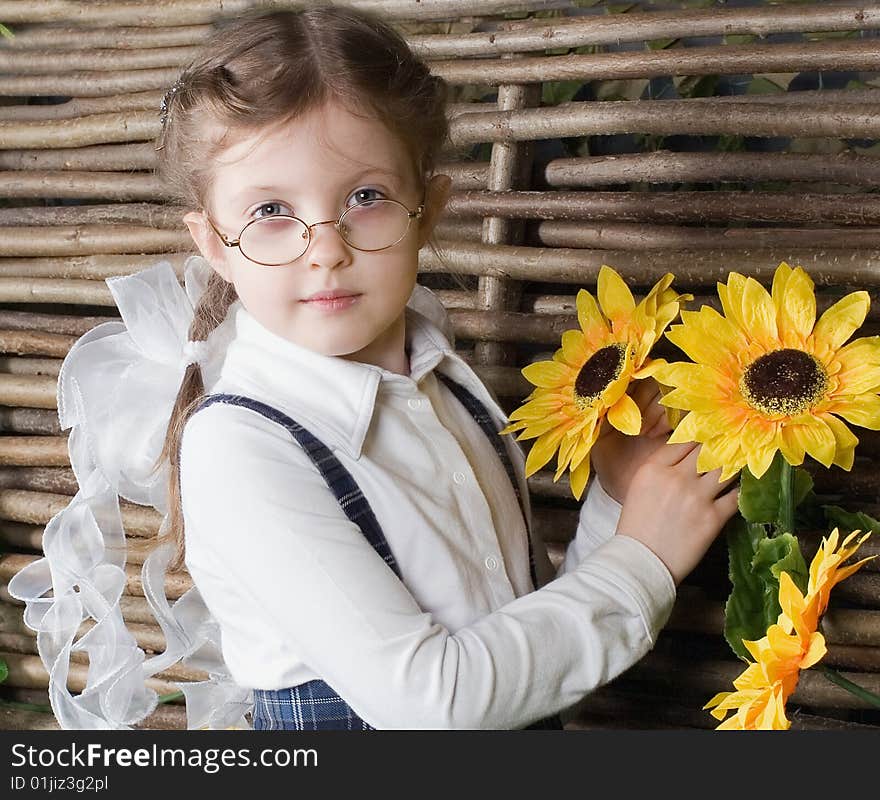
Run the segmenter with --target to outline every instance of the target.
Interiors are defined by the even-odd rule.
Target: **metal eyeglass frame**
[[[307,252],[312,240],[312,229],[318,225],[333,224],[340,236],[350,247],[363,252],[377,252],[394,246],[406,237],[413,219],[420,219],[424,212],[425,203],[420,204],[416,210],[411,210],[401,202],[390,198],[377,198],[373,200],[363,201],[348,208],[336,219],[327,220],[314,223],[310,225],[300,218],[293,215],[275,215],[252,220],[243,227],[235,240],[230,240],[218,230],[206,211],[205,216],[211,227],[226,247],[238,247],[243,256],[254,263],[264,266],[285,266],[292,263],[302,257]],[[360,248],[348,241],[340,227],[342,220],[351,210],[378,200],[395,203],[404,209],[408,215],[407,227],[401,236],[395,241],[388,245],[378,248],[370,249]],[[241,248],[240,243],[242,235],[247,228],[266,219],[276,218],[296,220],[304,226],[308,236],[308,240],[302,253],[292,260],[278,264],[269,264],[257,261],[247,256]]]

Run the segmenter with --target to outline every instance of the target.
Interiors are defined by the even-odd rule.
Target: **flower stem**
[[[853,694],[868,703],[876,707],[880,708],[880,696],[850,681],[828,666],[820,664],[818,667],[828,680]]]
[[[789,533],[794,534],[794,500],[793,496],[794,484],[794,472],[790,463],[779,454],[781,460],[780,483],[779,489],[780,495],[778,526],[778,533]]]
[[[158,696],[158,703],[164,703],[172,701],[183,697],[183,691],[177,691],[167,694]]]

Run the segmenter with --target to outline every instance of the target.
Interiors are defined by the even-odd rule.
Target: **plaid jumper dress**
[[[205,397],[193,413],[216,403],[236,405],[250,409],[285,427],[311,459],[324,478],[348,518],[359,527],[372,546],[400,579],[399,568],[370,505],[351,475],[326,446],[303,426],[271,406],[244,396],[228,394],[213,394]],[[372,730],[325,681],[314,679],[293,687],[277,690],[254,689],[253,725],[255,730],[272,729],[301,730]],[[493,444],[507,471],[524,515],[525,511],[513,467],[505,446],[485,406],[467,389],[439,372],[435,373],[457,397]],[[531,730],[562,730],[563,726],[557,714],[527,726]],[[533,549],[529,538],[530,571],[533,585],[538,587]]]

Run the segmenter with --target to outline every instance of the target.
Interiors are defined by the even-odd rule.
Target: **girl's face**
[[[279,336],[322,354],[346,357],[404,372],[404,309],[416,281],[419,249],[425,244],[449,193],[450,178],[435,175],[423,190],[401,144],[379,120],[354,115],[338,103],[329,104],[288,122],[236,141],[218,156],[207,201],[207,211],[189,212],[184,218],[196,244],[215,270],[234,285],[242,304],[263,326]],[[386,249],[367,253],[349,246],[332,223],[313,227],[306,252],[284,266],[264,266],[251,261],[236,247],[225,247],[209,221],[230,241],[235,241],[248,221],[273,215],[295,215],[308,224],[337,219],[345,209],[359,202],[379,198],[395,199],[412,211],[425,204],[422,219],[413,219],[403,240]],[[331,305],[308,300],[313,294],[340,289],[354,298]]]

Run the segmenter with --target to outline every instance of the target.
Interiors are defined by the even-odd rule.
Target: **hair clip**
[[[168,108],[172,98],[185,84],[182,76],[176,79],[168,91],[164,95],[160,104],[160,122],[163,127],[165,125],[168,115]]]

